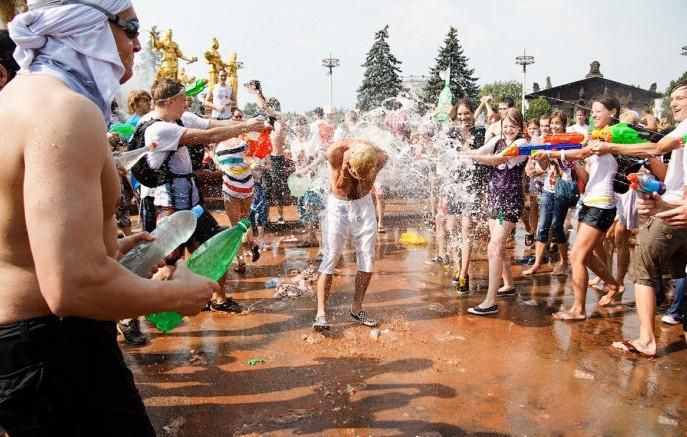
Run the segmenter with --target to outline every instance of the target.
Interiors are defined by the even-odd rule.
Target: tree
[[[670,98],[670,92],[673,87],[680,81],[687,80],[687,70],[680,77],[675,80],[672,80],[667,88],[666,87],[665,95],[662,102],[661,113],[662,117],[666,117],[670,115],[671,112],[669,108]]]
[[[526,119],[529,120],[534,118],[538,119],[540,115],[550,113],[551,109],[551,106],[548,100],[542,97],[539,97],[530,101],[526,113]]]
[[[244,105],[243,111],[245,119],[246,118],[250,118],[254,117],[257,113],[258,109],[257,104],[254,102],[249,102]]]
[[[458,39],[457,31],[454,27],[450,27],[449,31],[444,41],[443,46],[439,48],[439,52],[436,61],[436,65],[430,70],[428,82],[424,89],[423,98],[424,104],[428,106],[436,104],[439,94],[445,85],[445,81],[439,77],[439,73],[444,71],[450,67],[450,77],[449,84],[453,97],[453,103],[462,98],[476,99],[479,93],[479,88],[477,84],[477,79],[474,75],[474,70],[468,67],[468,58],[463,54],[463,50]]]
[[[402,88],[399,74],[401,70],[398,66],[402,63],[392,54],[387,40],[389,36],[388,30],[390,26],[386,25],[383,29],[375,33],[375,40],[371,48],[367,54],[365,63],[361,66],[366,68],[362,84],[358,90],[358,108],[363,111],[367,111],[373,108],[380,106],[384,100],[395,97],[398,95]]]
[[[493,97],[492,102],[492,106],[497,106],[500,100],[505,97],[509,97],[514,100],[517,108],[520,109],[521,105],[522,84],[517,81],[504,81],[506,82],[497,81],[492,83],[484,85],[479,95],[481,97],[486,95],[490,95]]]

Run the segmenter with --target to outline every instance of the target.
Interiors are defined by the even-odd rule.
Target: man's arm
[[[179,142],[180,145],[200,145],[220,142],[230,138],[233,138],[245,133],[254,131],[259,132],[266,128],[266,123],[262,120],[254,119],[239,122],[237,120],[230,124],[223,125],[206,129],[198,129],[190,128],[185,131]]]
[[[100,113],[93,104],[79,96],[69,98],[61,102],[68,111],[55,111],[29,134],[24,155],[25,174],[23,192],[27,231],[41,292],[52,312],[59,316],[78,316],[103,320],[114,320],[151,312],[174,310],[187,314],[198,312],[216,284],[194,275],[194,281],[154,281],[140,278],[127,270],[110,257],[105,242],[113,237],[104,234],[115,231],[104,227],[103,194],[111,201],[116,201],[117,181],[104,133],[105,127]],[[107,209],[113,209],[115,205],[107,205]]]
[[[604,154],[609,153],[647,158],[658,156],[683,146],[681,139],[668,136],[664,136],[658,143],[652,143],[650,142],[638,144],[616,144],[593,140],[589,141],[589,145],[596,154]]]

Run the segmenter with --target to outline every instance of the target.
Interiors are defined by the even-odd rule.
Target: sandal
[[[496,296],[499,297],[515,297],[517,293],[515,287],[505,290],[501,290],[497,291]]]
[[[365,312],[366,311],[359,311],[357,315],[352,312],[354,311],[350,311],[350,316],[356,321],[366,326],[371,327],[376,327],[377,325],[378,324],[376,320],[368,318]]]
[[[467,310],[469,313],[477,315],[489,315],[498,313],[498,305],[496,304],[486,308],[482,308],[478,306],[472,307]]]
[[[650,358],[655,358],[657,354],[649,354],[641,351],[636,348],[628,338],[620,342],[614,342],[611,346],[619,350],[639,355],[643,357]]]
[[[312,326],[315,331],[320,332],[327,331],[330,329],[330,325],[326,319],[326,316],[322,315],[318,316],[316,316],[315,320]]]

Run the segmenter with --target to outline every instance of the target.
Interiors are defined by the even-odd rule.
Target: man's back
[[[3,134],[3,158],[0,162],[0,277],[4,279],[0,285],[0,324],[50,314],[50,309],[39,289],[34,258],[62,256],[45,249],[45,241],[52,238],[61,238],[65,235],[56,235],[45,224],[49,221],[61,221],[68,209],[87,209],[90,214],[105,215],[104,235],[116,235],[110,224],[119,194],[116,172],[109,157],[104,135],[105,127],[101,114],[95,105],[85,98],[73,92],[57,79],[42,75],[18,76],[0,95],[0,130]],[[74,192],[68,193],[70,179],[79,180],[83,173],[100,174],[92,183],[101,183],[104,201],[91,204],[74,205]],[[113,237],[108,237],[105,242],[109,252],[114,254],[116,243]],[[99,131],[103,133],[101,142],[93,134]],[[64,233],[78,235],[78,228]],[[76,155],[82,155],[81,162],[77,159],[72,159]],[[76,237],[72,244],[82,244]],[[84,164],[92,168],[82,170]],[[89,202],[88,198],[82,198],[81,202]],[[74,191],[78,192],[79,186],[73,186]]]

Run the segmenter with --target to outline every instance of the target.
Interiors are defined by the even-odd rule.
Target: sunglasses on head
[[[103,13],[107,17],[108,21],[112,23],[123,30],[129,39],[136,39],[139,35],[139,29],[140,27],[138,19],[133,19],[125,20],[117,15],[112,13],[98,5],[80,0],[62,0],[62,4],[79,4],[93,8]]]

